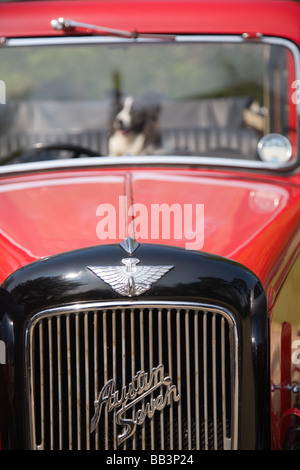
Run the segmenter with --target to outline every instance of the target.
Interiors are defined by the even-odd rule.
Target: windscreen
[[[237,166],[241,160],[284,165],[295,158],[297,150],[297,96],[294,54],[285,45],[263,42],[214,40],[206,41],[183,37],[173,41],[143,41],[107,40],[102,43],[62,44],[2,47],[0,51],[1,102],[0,107],[0,164],[6,164],[74,157],[110,156],[115,157],[153,155],[157,156],[204,157],[235,160]]]

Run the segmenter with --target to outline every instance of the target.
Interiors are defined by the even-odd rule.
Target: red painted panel
[[[159,32],[213,34],[241,34],[245,32],[252,34],[259,33],[290,38],[296,42],[300,42],[299,16],[300,12],[300,3],[285,1],[252,1],[244,0],[226,1],[218,0],[161,2],[156,0],[133,0],[126,2],[119,0],[108,1],[97,1],[33,2],[23,2],[0,5],[0,26],[1,36],[10,37],[59,35],[64,33],[54,31],[50,24],[51,20],[61,17],[103,26],[143,32]]]
[[[198,170],[165,172],[161,170],[146,172],[142,169],[129,172],[115,171],[70,171],[63,174],[49,174],[3,179],[0,185],[1,226],[0,241],[2,260],[0,267],[0,281],[4,280],[11,272],[29,262],[58,253],[101,243],[112,243],[120,241],[127,233],[123,211],[125,201],[127,208],[127,226],[130,230],[135,227],[135,235],[140,242],[164,243],[191,249],[200,249],[239,261],[255,272],[266,285],[277,272],[278,267],[287,256],[288,250],[296,247],[299,242],[294,235],[299,224],[298,216],[300,209],[300,187],[296,184],[273,183],[266,178],[261,179],[229,174],[218,174]],[[162,205],[173,213],[177,214],[177,219],[170,219],[170,233],[161,232],[165,226],[163,219],[157,219],[151,212],[153,208]],[[203,208],[204,214],[200,211],[196,220],[197,205]],[[130,210],[135,212],[135,226]],[[111,225],[115,217],[117,225]]]

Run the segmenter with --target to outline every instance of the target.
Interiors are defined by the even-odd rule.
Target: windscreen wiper
[[[79,22],[74,20],[70,20],[61,18],[51,20],[51,25],[53,29],[69,32],[73,30],[84,30],[91,33],[100,32],[104,34],[107,34],[120,37],[132,39],[145,38],[149,39],[170,40],[175,40],[175,35],[161,34],[149,33],[151,34],[144,33],[140,33],[136,31],[131,32],[129,31],[121,30],[110,28]]]

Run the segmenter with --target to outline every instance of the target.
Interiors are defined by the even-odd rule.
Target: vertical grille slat
[[[236,447],[238,369],[237,371],[238,342],[237,331],[234,320],[230,313],[219,308],[190,304],[170,305],[166,303],[153,304],[141,303],[122,306],[111,304],[98,304],[79,309],[63,308],[38,314],[27,329],[28,359],[30,374],[28,378],[30,425],[33,449],[154,449],[159,450],[228,449]],[[132,436],[122,442],[118,442],[130,427],[118,422],[117,417],[134,422]],[[110,400],[104,399],[101,412],[97,417],[95,407],[104,387],[103,397],[110,395]],[[95,431],[91,432],[91,421],[94,416],[98,419]],[[171,384],[176,390],[169,400],[167,393]],[[174,399],[178,393],[180,397],[179,402]],[[143,388],[148,383],[151,389]],[[121,408],[122,402],[126,409]]]
[[[52,450],[54,446],[54,434],[53,436],[54,428],[53,415],[54,411],[54,407],[53,400],[55,395],[54,391],[53,374],[53,358],[52,337],[52,324],[50,318],[48,321],[48,329],[49,351],[49,387],[50,405],[49,409],[50,413],[50,449]]]
[[[191,449],[192,447],[192,434],[191,411],[191,381],[190,354],[190,350],[189,337],[190,333],[189,328],[189,314],[187,311],[185,314],[185,321],[186,355],[186,362],[185,366],[186,372],[185,376],[186,376],[187,401],[187,426],[188,444],[188,448]]]
[[[208,408],[207,402],[208,402],[207,379],[207,315],[208,314],[204,313],[203,318],[203,384],[204,400],[203,404],[204,408],[204,425],[205,441],[204,439],[205,445],[205,450],[209,449],[208,448],[208,416],[207,412]]]
[[[107,316],[105,311],[103,314],[103,354],[104,358],[103,365],[104,365],[103,370],[103,383],[107,383],[108,379],[108,358],[107,354],[108,350],[107,327]],[[108,433],[105,433],[105,448],[109,448],[109,437]],[[109,412],[105,411],[105,429],[109,428],[108,427],[108,413]],[[99,392],[100,388],[100,387],[96,390],[95,400]],[[96,432],[100,434],[99,430],[98,428]]]
[[[113,359],[112,364],[113,362],[112,373],[113,371],[112,377],[114,381],[117,385],[118,381],[117,372],[117,336],[116,329],[117,331],[116,318],[116,311],[114,310],[112,314],[113,324],[113,332],[112,343],[111,348],[113,352],[112,359]],[[114,419],[113,426],[114,430],[113,435],[113,449],[117,449],[117,425],[115,420]],[[118,386],[117,389],[119,389]]]
[[[226,352],[225,345],[225,322],[223,318],[221,320],[221,348],[222,352],[221,356],[222,366],[222,407],[223,429],[223,448],[226,449],[227,447],[227,435],[226,424],[227,420],[226,401],[226,384],[225,382],[226,376],[225,372],[226,368],[225,360],[226,356],[225,357]]]
[[[140,315],[140,366],[141,370],[145,370],[145,354],[144,339],[143,341],[145,328],[144,321],[144,312],[141,308]],[[142,450],[146,450],[146,438],[145,427],[143,427],[142,430]]]
[[[81,448],[81,436],[80,432],[81,428],[80,405],[81,394],[80,383],[81,376],[80,365],[80,349],[79,326],[79,316],[75,316],[75,326],[76,340],[75,338],[76,344],[75,348],[76,354],[76,407],[77,429],[77,449],[80,450]]]
[[[158,316],[158,329],[159,349],[159,361],[158,359],[159,364],[163,364],[163,343],[162,330],[163,332],[162,323],[162,311],[163,310],[159,309]],[[165,438],[164,429],[164,417],[163,413],[160,413],[160,426],[161,432],[160,445],[160,449],[164,451],[164,442]],[[160,393],[163,393],[163,390],[161,386],[160,389]]]
[[[68,379],[68,400],[67,398],[68,406],[68,425],[69,445],[69,449],[72,450],[73,448],[73,439],[72,428],[73,424],[72,413],[72,389],[73,391],[72,385],[71,365],[72,363],[71,352],[71,348],[70,325],[70,318],[69,315],[66,319],[66,334],[67,356],[67,367],[68,375],[67,373]]]
[[[94,396],[97,397],[97,395],[99,388],[99,364],[98,359],[99,353],[97,336],[98,330],[98,316],[96,312],[94,312],[93,315],[93,319],[94,329],[93,333],[94,355]],[[99,448],[99,441],[98,436],[99,438],[98,431],[97,430],[95,437],[95,449],[98,450]]]
[[[168,351],[168,359],[169,369],[173,371],[173,365],[172,344],[172,339],[171,318],[171,313],[170,309],[168,309],[167,316],[167,329]],[[169,429],[170,435],[169,442],[170,440],[169,448],[170,450],[174,450],[174,420],[173,405],[173,401],[170,405],[169,418]]]
[[[60,359],[62,355],[61,354],[61,324],[60,317],[58,317],[57,322],[57,360],[58,382],[58,402],[59,424],[59,449],[62,449],[63,446],[62,441],[63,436],[62,423],[62,369],[61,371],[62,364]]]
[[[135,327],[134,314],[131,310],[130,315],[131,336],[131,348],[130,352],[131,356],[131,377],[133,377],[136,371],[135,360],[136,354],[137,354],[135,346]],[[136,435],[134,435],[133,440],[133,450],[136,450]],[[133,410],[133,417],[135,420],[135,410]]]
[[[89,370],[89,343],[88,320],[88,315],[89,314],[85,313],[84,318],[84,336],[85,358],[85,398],[86,410],[85,414],[86,418],[85,424],[86,422],[86,429],[89,429],[90,421],[90,411],[89,394],[90,386],[89,381],[90,377]],[[90,450],[90,433],[86,432],[86,448]]]
[[[178,389],[180,390],[182,389],[181,382],[181,377],[182,379],[181,372],[181,341],[180,320],[180,311],[178,310],[176,314],[176,328],[177,350],[177,381]],[[182,450],[182,422],[181,407],[178,407],[178,420],[177,424],[178,430],[178,450]]]
[[[195,371],[195,424],[196,444],[196,448],[200,450],[200,428],[201,430],[200,421],[200,409],[199,405],[200,397],[200,390],[199,383],[200,379],[199,366],[199,326],[198,316],[194,314],[194,349]]]
[[[213,394],[213,407],[214,441],[214,448],[216,449],[218,448],[217,417],[217,374],[216,367],[217,369],[216,358],[216,318],[213,314],[212,321],[212,372]]]
[[[40,385],[40,394],[41,406],[40,410],[41,418],[38,428],[40,429],[41,433],[41,439],[40,437],[41,446],[45,445],[44,444],[45,439],[44,428],[41,424],[45,422],[44,397],[44,373],[43,360],[42,360],[44,356],[43,335],[43,324],[39,324],[39,330],[40,338],[39,336],[40,356],[40,378],[41,376]]]

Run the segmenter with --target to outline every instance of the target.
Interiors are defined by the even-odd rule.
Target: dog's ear
[[[161,111],[161,107],[162,97],[159,93],[155,92],[149,92],[145,94],[144,94],[142,98],[141,99],[147,112],[148,116],[152,118],[153,119],[158,119],[159,115]]]
[[[158,120],[161,110],[161,106],[160,105],[156,105],[154,106],[149,109],[149,113],[150,117],[154,120]]]

